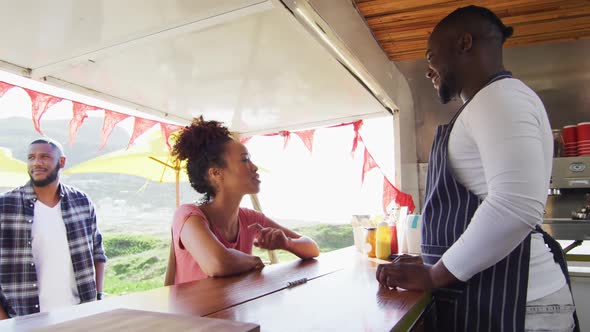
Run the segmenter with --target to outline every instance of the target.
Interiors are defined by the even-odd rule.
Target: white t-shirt
[[[551,173],[553,148],[551,128],[544,106],[536,94],[518,79],[502,79],[491,84],[476,94],[457,119],[449,137],[449,157],[451,169],[457,180],[483,201],[465,232],[458,240],[442,257],[444,264],[453,275],[464,282],[477,273],[493,265],[509,254],[535,226],[542,223],[544,210]],[[558,264],[554,262],[553,257],[540,234],[533,234],[531,242],[531,254],[528,283],[527,302],[535,300],[559,290],[566,282]]]
[[[48,311],[59,308],[79,304],[80,300],[76,282],[64,223],[61,211],[61,201],[55,207],[49,207],[37,200],[34,209],[34,217],[32,227],[32,247],[33,257],[36,269],[38,283],[40,306],[40,311]]]

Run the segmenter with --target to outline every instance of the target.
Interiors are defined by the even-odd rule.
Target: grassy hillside
[[[104,290],[107,294],[116,295],[152,289],[163,286],[169,251],[169,236],[158,236],[123,234],[104,234],[104,247],[109,260],[106,271]],[[323,252],[329,251],[353,245],[352,228],[348,225],[335,225],[319,224],[294,229],[300,233],[312,237],[318,244]],[[287,251],[277,251],[280,262],[286,262],[298,258]],[[264,260],[268,259],[267,251],[254,248],[254,254],[259,256]]]

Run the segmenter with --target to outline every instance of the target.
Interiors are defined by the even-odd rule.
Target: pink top
[[[266,218],[263,213],[244,208],[239,208],[238,221],[239,225],[238,234],[235,242],[231,243],[226,241],[219,233],[215,226],[210,223],[205,215],[196,204],[182,204],[176,211],[173,220],[172,228],[176,261],[175,284],[204,279],[208,277],[201,269],[188,250],[185,249],[180,239],[180,233],[187,219],[191,216],[200,216],[219,241],[227,248],[235,249],[251,255],[255,232],[248,229],[249,225],[257,223],[267,228]]]

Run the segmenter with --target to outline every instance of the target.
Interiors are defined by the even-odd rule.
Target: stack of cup
[[[577,154],[580,156],[590,156],[590,122],[582,122],[577,125]]]
[[[564,127],[563,126],[562,135],[564,143],[564,149],[563,153],[564,157],[574,157],[578,156],[578,146],[577,125],[569,125]]]

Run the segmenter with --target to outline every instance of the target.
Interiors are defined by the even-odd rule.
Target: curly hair
[[[193,119],[191,125],[186,127],[177,135],[177,139],[172,150],[172,154],[178,161],[182,161],[186,160],[187,164],[186,169],[191,186],[198,192],[205,195],[199,204],[204,204],[209,202],[214,198],[216,193],[214,188],[208,177],[208,170],[212,167],[225,167],[226,165],[223,155],[225,151],[225,144],[232,140],[229,130],[218,121],[205,121],[201,116]]]

